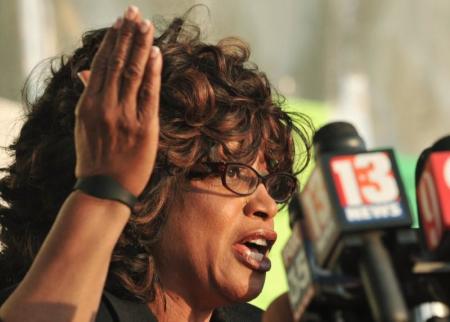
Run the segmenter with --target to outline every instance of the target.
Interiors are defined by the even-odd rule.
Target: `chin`
[[[265,280],[265,273],[252,272],[251,275],[244,278],[239,279],[238,283],[237,283],[231,287],[225,287],[223,290],[227,299],[229,303],[247,302],[257,297],[261,292],[263,288]]]
[[[248,301],[252,300],[258,296],[262,292],[265,281],[265,273],[257,273],[253,276],[251,276],[250,281],[248,288],[248,292],[246,294],[243,298],[244,301]]]

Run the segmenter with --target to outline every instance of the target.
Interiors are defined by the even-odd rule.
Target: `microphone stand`
[[[389,255],[381,239],[380,232],[371,232],[363,235],[362,259],[359,268],[362,281],[374,319],[379,322],[405,322],[409,321],[408,310],[391,262]]]

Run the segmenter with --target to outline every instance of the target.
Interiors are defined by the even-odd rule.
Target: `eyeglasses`
[[[210,173],[203,173],[203,175],[207,174],[216,173],[221,175],[222,184],[229,190],[238,195],[243,196],[251,195],[257,188],[261,182],[266,188],[270,196],[278,203],[284,203],[290,198],[296,189],[297,185],[297,179],[291,174],[282,172],[274,173],[264,176],[260,175],[255,169],[245,164],[239,163],[205,162],[204,164],[210,169]],[[200,174],[196,171],[192,171],[190,175]]]

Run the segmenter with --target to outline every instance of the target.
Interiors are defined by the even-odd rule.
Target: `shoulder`
[[[221,321],[232,322],[260,322],[262,318],[263,311],[257,307],[247,303],[240,303],[228,307],[224,307],[219,309],[215,314],[216,318],[212,319],[212,321],[217,321],[217,322]]]
[[[105,290],[102,296],[100,305],[97,314],[95,322],[155,322],[157,321],[151,312],[145,304],[127,301],[120,299]],[[2,305],[15,289],[18,286],[16,285],[0,290],[0,306]]]
[[[96,322],[118,322],[118,320],[114,319],[114,314],[111,310],[111,307],[107,304],[105,300],[105,296],[102,296],[102,299],[101,304],[98,311],[97,316]],[[0,290],[0,307],[5,302],[14,291],[18,285],[14,285]]]

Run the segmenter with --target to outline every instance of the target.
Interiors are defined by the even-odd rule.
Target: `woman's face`
[[[230,192],[222,185],[220,177],[215,176],[200,180],[193,180],[182,197],[183,201],[177,202],[171,209],[155,256],[157,268],[164,289],[173,291],[194,304],[214,307],[234,302],[251,300],[260,293],[264,283],[266,271],[270,269],[270,262],[267,255],[276,238],[273,219],[277,212],[277,205],[269,195],[264,185],[260,184],[252,195],[243,197]],[[266,163],[259,158],[251,165],[261,174],[267,174]]]

